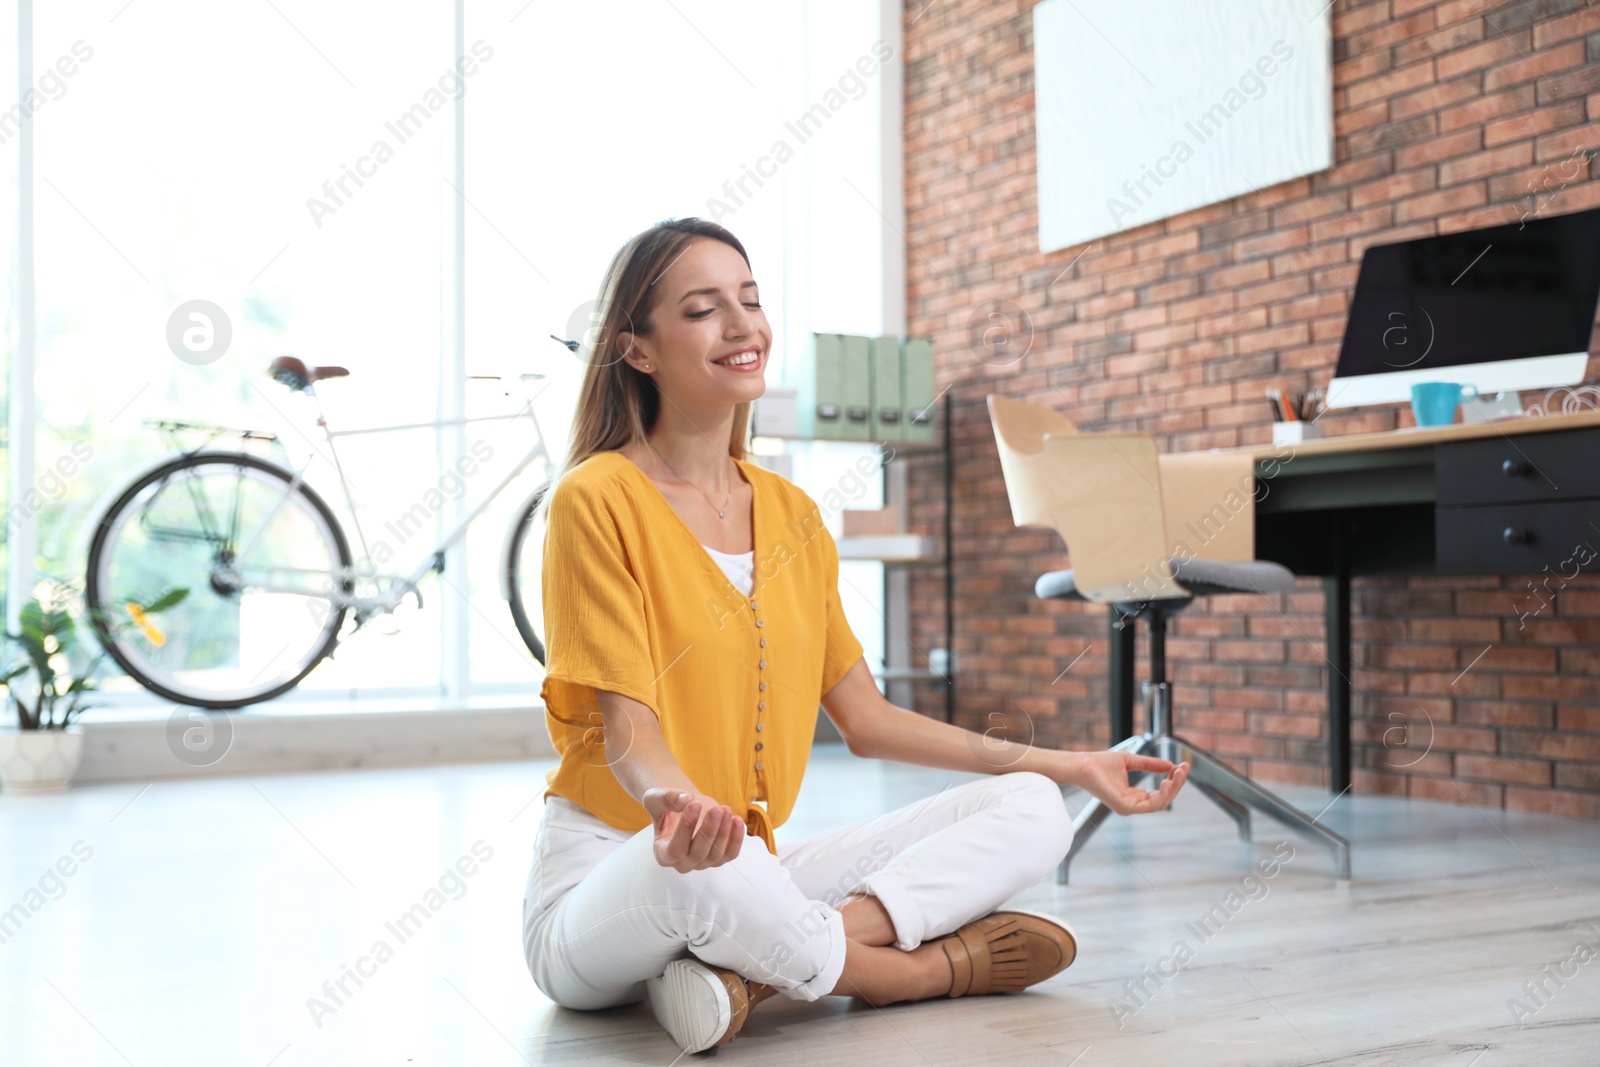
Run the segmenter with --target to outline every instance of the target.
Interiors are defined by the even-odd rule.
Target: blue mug
[[[1417,426],[1444,426],[1454,422],[1457,408],[1462,401],[1474,399],[1479,395],[1475,386],[1448,382],[1415,383],[1411,388],[1411,405]]]

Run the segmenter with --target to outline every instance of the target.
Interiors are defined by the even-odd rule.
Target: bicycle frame
[[[315,448],[297,468],[283,496],[246,537],[232,564],[222,570],[229,579],[242,582],[243,572],[251,572],[251,587],[325,598],[338,605],[355,608],[358,629],[372,615],[392,612],[429,572],[442,569],[443,553],[461,540],[472,523],[535,461],[542,461],[546,483],[554,475],[554,466],[533,406],[543,386],[515,414],[431,421],[335,431],[329,427],[313,387],[304,389],[316,405],[318,425],[322,430],[361,549],[361,561],[344,573],[312,572],[294,568],[278,567],[250,568],[250,560],[266,530],[304,482],[304,473],[315,457]],[[378,573],[371,565],[371,554],[349,481],[337,454],[336,438],[494,422],[511,422],[527,414],[534,428],[534,443],[502,479],[426,552],[415,569],[405,574]],[[303,574],[316,574],[327,582],[323,589],[313,589],[284,579]],[[354,583],[357,578],[377,584],[377,596],[356,596]]]

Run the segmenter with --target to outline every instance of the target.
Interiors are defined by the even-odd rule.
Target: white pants
[[[773,986],[789,999],[811,1001],[831,993],[845,968],[846,942],[839,908],[850,893],[876,895],[893,923],[897,947],[908,951],[993,911],[1004,901],[1048,875],[1068,852],[1074,829],[1059,786],[1040,773],[1014,771],[973,780],[893,811],[767,851],[760,838],[747,838],[733,861],[685,873],[658,864],[653,853],[653,828],[621,832],[559,796],[547,798],[524,901],[524,951],[536,986],[558,1006],[593,1009],[637,1002],[645,997],[644,981],[660,975],[671,960],[688,955]]]

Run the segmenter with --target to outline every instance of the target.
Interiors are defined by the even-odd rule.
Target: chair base
[[[1338,880],[1351,879],[1350,848],[1348,840],[1320,825],[1278,796],[1231,769],[1200,748],[1172,733],[1146,733],[1123,741],[1111,749],[1164,759],[1175,764],[1190,762],[1189,781],[1236,822],[1241,841],[1251,840],[1251,810],[1258,811],[1326,846],[1332,852]],[[1100,800],[1093,798],[1074,819],[1074,836],[1068,853],[1057,867],[1056,883],[1067,884],[1069,864],[1111,812]],[[1160,775],[1156,771],[1134,772],[1135,781]]]

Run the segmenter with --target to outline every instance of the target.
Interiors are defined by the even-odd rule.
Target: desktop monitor
[[[1453,381],[1476,386],[1481,394],[1577,384],[1584,379],[1600,290],[1600,207],[1565,215],[1532,219],[1464,232],[1367,247],[1363,257],[1334,378],[1327,391],[1329,408],[1409,401],[1413,383]]]

